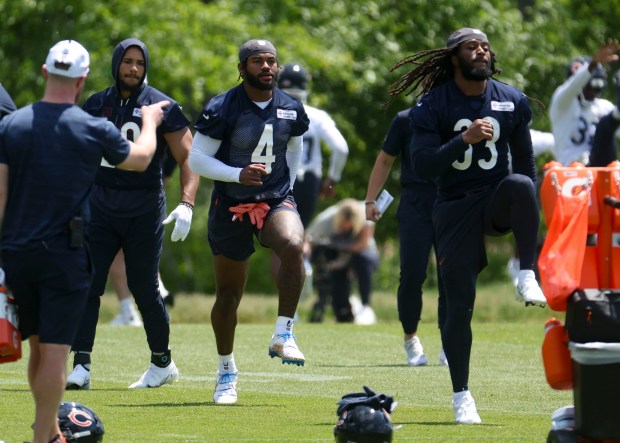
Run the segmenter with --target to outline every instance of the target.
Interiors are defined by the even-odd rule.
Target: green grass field
[[[267,348],[273,329],[277,301],[272,297],[248,296],[242,301],[235,345],[235,357],[239,368],[238,403],[232,406],[216,406],[211,402],[217,358],[213,334],[208,318],[212,297],[196,296],[178,297],[172,313],[171,345],[174,359],[181,372],[181,379],[175,384],[148,390],[131,390],[127,388],[148,366],[149,355],[143,328],[117,327],[107,325],[117,307],[113,296],[104,296],[92,367],[93,385],[92,391],[67,391],[64,400],[81,402],[94,409],[105,423],[105,443],[147,442],[332,442],[336,403],[345,393],[361,391],[363,385],[393,396],[399,404],[393,415],[394,426],[403,426],[394,433],[394,442],[441,441],[544,442],[551,425],[551,415],[554,409],[573,403],[572,391],[553,391],[546,382],[541,357],[544,321],[555,314],[547,308],[525,308],[514,302],[510,285],[494,285],[480,290],[475,314],[470,386],[483,421],[482,425],[454,425],[448,368],[436,365],[440,342],[436,321],[436,295],[430,290],[425,296],[424,319],[418,330],[430,362],[428,367],[407,367],[402,343],[402,331],[398,322],[393,294],[376,294],[374,304],[380,322],[373,326],[340,325],[329,318],[322,325],[303,322],[312,300],[304,300],[300,306],[301,320],[295,330],[300,347],[306,357],[306,367],[282,365],[279,360],[268,358]],[[12,443],[30,440],[33,406],[25,376],[27,357],[18,362],[0,365],[0,440]]]

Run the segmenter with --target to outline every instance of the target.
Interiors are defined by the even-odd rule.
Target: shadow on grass
[[[158,408],[163,407],[169,408],[170,407],[205,407],[228,408],[234,408],[253,409],[257,407],[266,408],[281,409],[284,405],[262,404],[255,404],[257,403],[245,404],[217,405],[212,401],[208,402],[197,402],[175,403],[155,403],[147,404],[149,403],[129,404],[124,403],[122,404],[107,404],[106,406],[123,408],[150,407],[154,407]]]
[[[418,370],[423,370],[423,368],[432,367],[448,367],[441,365],[437,364],[433,364],[422,366],[410,366],[406,364],[374,364],[376,365],[361,363],[359,364],[344,364],[340,365],[326,364],[315,364],[314,367],[329,368],[384,368],[388,367],[397,368],[412,368],[412,370],[416,370],[415,368],[419,368]]]

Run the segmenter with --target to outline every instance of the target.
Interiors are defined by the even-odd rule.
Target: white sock
[[[458,401],[460,400],[470,392],[467,390],[463,391],[453,393],[453,397],[454,401]]]
[[[518,281],[521,282],[529,278],[535,278],[535,274],[533,270],[520,270],[518,274]]]
[[[163,298],[167,297],[169,294],[169,292],[166,287],[165,287],[160,274],[158,274],[158,282],[160,294],[162,297]]]
[[[120,308],[122,313],[126,315],[133,316],[136,312],[133,302],[132,298],[130,297],[125,299],[124,299],[119,302]]]
[[[292,333],[293,331],[294,319],[289,317],[282,316],[278,316],[274,332],[274,335],[281,335],[287,333]]]
[[[221,373],[228,373],[233,374],[237,373],[237,369],[234,358],[233,353],[227,355],[218,355],[218,371]]]

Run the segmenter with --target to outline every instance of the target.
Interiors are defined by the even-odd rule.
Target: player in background
[[[394,95],[421,87],[421,99],[412,111],[411,159],[414,168],[421,178],[435,181],[438,189],[433,216],[438,262],[446,298],[446,319],[441,328],[442,342],[448,360],[453,390],[453,410],[456,423],[481,423],[468,385],[472,334],[471,326],[478,274],[487,265],[484,235],[503,235],[513,230],[520,255],[521,268],[517,290],[517,301],[545,306],[546,300],[535,278],[534,269],[537,236],[540,219],[535,190],[536,171],[529,129],[531,110],[526,96],[519,90],[491,78],[499,71],[487,36],[478,29],[462,28],[449,35],[446,47],[420,52],[398,62],[392,69],[411,63],[415,67],[393,85],[389,92]],[[512,157],[512,174],[509,165],[509,157]]]
[[[166,98],[173,104],[166,110],[163,122],[157,132],[157,150],[150,165],[145,172],[122,171],[103,162],[99,169],[90,202],[93,222],[89,233],[95,274],[84,316],[76,339],[72,348],[74,352],[74,369],[67,380],[67,389],[89,389],[91,381],[90,366],[99,313],[100,298],[104,291],[110,265],[121,248],[125,257],[128,286],[134,297],[142,318],[151,355],[149,368],[130,388],[157,387],[178,379],[178,370],[172,359],[169,347],[169,317],[158,288],[158,272],[164,232],[164,224],[176,219],[172,241],[184,240],[190,229],[195,195],[200,178],[189,169],[188,160],[192,139],[189,123],[178,104],[156,89],[146,84],[149,61],[147,46],[142,42],[131,37],[119,43],[112,54],[112,73],[115,80],[114,85],[90,97],[83,108],[91,115],[108,118],[130,141],[140,134],[142,123],[140,107]],[[180,166],[181,202],[166,219],[166,203],[162,177],[162,164],[164,153],[169,148]]]
[[[346,141],[327,112],[307,104],[309,75],[300,64],[285,64],[279,76],[278,87],[285,92],[302,102],[310,121],[309,129],[303,136],[303,143],[304,147],[293,192],[304,228],[308,226],[316,210],[317,201],[320,196],[324,198],[335,198],[335,186],[340,180],[348,155],[349,149]],[[331,152],[327,175],[323,178],[323,165],[322,142]]]
[[[133,297],[128,286],[123,251],[119,250],[110,267],[108,278],[116,295],[119,302],[120,312],[110,321],[110,325],[143,327],[143,323],[137,311],[133,301]],[[168,149],[164,156],[162,171],[164,186],[172,175],[177,165],[177,161]],[[158,282],[160,293],[166,305],[172,307],[174,304],[174,294],[167,290],[162,280],[160,271],[158,273]]]
[[[340,181],[349,151],[347,142],[327,112],[307,104],[310,76],[304,68],[298,63],[290,63],[284,65],[279,75],[278,87],[285,92],[303,103],[310,122],[309,130],[303,136],[304,146],[293,193],[304,229],[308,227],[315,213],[319,198],[332,199],[336,197],[336,184]],[[305,256],[306,280],[305,293],[311,290],[312,284],[312,270],[309,257]],[[323,175],[323,146],[327,147],[331,153],[326,176]],[[272,253],[271,269],[275,280],[280,264],[276,255]]]
[[[16,110],[16,106],[12,99],[4,87],[0,83],[0,121],[7,115]]]
[[[411,125],[410,116],[412,108],[408,108],[397,113],[393,120],[384,140],[383,146],[378,155],[369,178],[365,202],[366,219],[378,222],[382,215],[376,205],[376,199],[384,185],[395,160],[400,155],[401,167],[400,181],[401,185],[400,202],[397,211],[400,261],[400,276],[397,297],[398,314],[404,334],[404,348],[406,352],[408,366],[426,366],[428,361],[417,333],[423,305],[423,284],[427,276],[428,263],[431,249],[434,245],[434,234],[431,215],[436,195],[436,186],[432,181],[421,179],[412,166],[410,153],[411,135]],[[438,304],[438,321],[440,329],[445,319],[445,304],[441,279],[438,274],[439,299]],[[439,353],[439,365],[447,365],[445,354],[442,348]]]
[[[19,326],[23,339],[29,341],[28,381],[35,405],[33,443],[64,443],[57,418],[64,391],[68,355],[84,310],[93,273],[88,245],[89,239],[83,234],[89,223],[88,200],[102,158],[119,169],[140,171],[147,168],[156,150],[156,129],[163,116],[162,107],[171,104],[166,101],[139,108],[143,118],[142,130],[133,143],[126,140],[115,127],[103,119],[94,118],[75,105],[82,91],[89,71],[90,57],[85,48],[73,39],[56,43],[50,50],[42,68],[45,90],[42,100],[13,112],[0,122],[0,222],[2,226],[2,253],[7,285],[15,297],[18,306]]]
[[[620,45],[617,40],[609,40],[600,45],[592,57],[578,57],[570,62],[567,72],[567,80],[553,92],[549,109],[549,114],[555,141],[554,156],[556,160],[566,167],[576,160],[588,166],[605,166],[617,158],[615,138],[614,133],[620,124],[620,112],[611,102],[600,97],[607,84],[607,73],[604,66],[618,60]],[[598,125],[602,127],[597,131]]]
[[[276,283],[279,295],[278,318],[268,351],[271,357],[278,357],[285,363],[304,365],[305,358],[298,347],[293,333],[294,317],[304,281],[303,247],[304,231],[292,193],[302,153],[302,136],[308,129],[309,121],[302,104],[276,87],[279,68],[276,49],[268,40],[249,40],[240,47],[238,69],[242,83],[209,101],[195,125],[196,131],[190,157],[190,167],[200,175],[214,180],[208,223],[208,238],[213,256],[216,286],[216,298],[211,314],[211,321],[215,336],[218,355],[217,380],[213,397],[216,404],[232,404],[237,402],[237,368],[233,353],[238,306],[244,293],[248,274],[248,260],[254,251],[254,235],[264,247],[271,248],[281,261]]]

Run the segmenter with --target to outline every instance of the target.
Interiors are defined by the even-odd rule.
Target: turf
[[[541,357],[543,319],[552,316],[551,311],[527,308],[535,319],[529,321],[497,319],[475,321],[470,383],[483,423],[479,425],[454,425],[448,368],[436,365],[441,341],[432,321],[421,324],[420,333],[429,361],[428,367],[407,367],[402,343],[402,332],[394,314],[372,326],[341,325],[329,320],[322,324],[298,323],[295,331],[307,361],[304,367],[284,365],[268,356],[267,348],[273,328],[272,321],[240,324],[237,329],[235,355],[239,370],[239,402],[232,406],[215,406],[211,400],[217,357],[211,324],[181,323],[174,321],[181,316],[174,311],[171,338],[174,359],[182,374],[177,383],[156,389],[128,390],[127,386],[136,380],[148,365],[149,354],[143,328],[116,327],[100,322],[93,360],[93,387],[91,391],[67,391],[64,400],[81,402],[95,410],[105,424],[105,442],[332,442],[336,403],[345,393],[361,391],[363,385],[394,396],[399,405],[394,412],[394,442],[442,441],[545,442],[554,409],[573,403],[572,391],[553,391],[546,382]],[[18,362],[0,365],[0,440],[12,443],[30,440],[33,406],[25,375],[27,357]],[[253,306],[250,298],[241,302]],[[495,311],[507,310],[501,305]],[[379,314],[382,305],[377,301]]]

